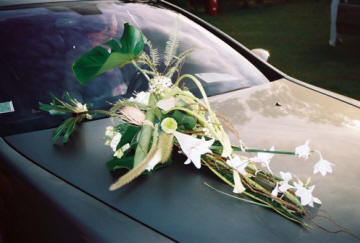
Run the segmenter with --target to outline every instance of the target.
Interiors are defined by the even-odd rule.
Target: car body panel
[[[45,168],[43,168],[20,154],[0,138],[0,190],[1,194],[0,201],[0,210],[2,217],[7,222],[0,222],[1,230],[3,242],[27,242],[36,238],[36,242],[139,242],[149,241],[154,242],[174,242],[167,237],[119,212],[75,187],[75,186],[64,181]]]
[[[118,210],[152,227],[173,239],[186,242],[229,242],[238,241],[267,242],[302,242],[306,241],[351,242],[355,239],[345,234],[332,235],[317,228],[307,230],[287,220],[267,209],[245,203],[218,193],[206,186],[205,182],[223,191],[232,192],[229,188],[205,169],[198,170],[192,165],[183,165],[184,157],[176,156],[171,166],[153,173],[149,176],[142,176],[133,182],[114,192],[107,191],[108,187],[119,175],[110,174],[105,167],[104,162],[110,159],[112,153],[109,148],[104,146],[103,136],[106,125],[116,124],[115,120],[103,119],[82,124],[78,131],[68,144],[51,145],[51,129],[10,136],[5,138],[10,145],[19,150],[27,157],[71,184]],[[283,79],[267,84],[211,97],[212,106],[230,121],[239,132],[243,141],[250,147],[265,148],[275,144],[277,149],[290,150],[309,138],[313,148],[321,150],[326,159],[336,164],[334,173],[323,178],[319,175],[313,176],[313,181],[317,186],[314,192],[323,202],[321,208],[343,225],[357,234],[360,228],[359,215],[360,189],[357,177],[360,171],[360,166],[358,162],[360,142],[359,128],[360,112],[354,107]],[[271,163],[275,171],[288,170],[295,173],[304,180],[312,173],[312,165],[318,158],[315,154],[306,161],[287,156],[276,156]]]

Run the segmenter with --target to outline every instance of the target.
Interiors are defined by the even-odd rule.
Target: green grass
[[[274,66],[291,76],[298,79],[335,92],[360,100],[360,36],[342,36],[343,44],[333,47],[328,46],[330,22],[330,0],[294,0],[286,3],[256,5],[246,9],[239,9],[221,12],[215,17],[202,13],[195,13],[200,17],[227,33],[249,48],[263,48],[269,50],[271,55],[269,61]]]

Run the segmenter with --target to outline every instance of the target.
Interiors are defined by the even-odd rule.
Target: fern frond
[[[159,65],[160,61],[160,56],[158,50],[159,49],[154,48],[150,48],[150,55],[152,62],[155,67]]]
[[[175,21],[175,22],[173,31],[169,39],[166,44],[165,50],[164,63],[167,66],[169,66],[172,60],[176,54],[178,46],[179,46],[178,35],[178,20]]]

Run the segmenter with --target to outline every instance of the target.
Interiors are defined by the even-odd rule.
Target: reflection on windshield
[[[162,54],[167,40],[173,29],[174,23],[177,19],[179,27],[180,52],[190,48],[194,50],[182,67],[182,73],[189,73],[197,76],[202,82],[208,94],[212,95],[268,82],[264,75],[238,53],[218,38],[186,18],[171,11],[143,4],[118,4],[106,2],[98,3],[87,2],[85,3],[77,2],[61,6],[29,8],[25,9],[0,11],[0,35],[7,38],[1,38],[2,51],[0,73],[2,78],[0,82],[0,103],[12,101],[16,112],[0,114],[1,135],[46,128],[55,126],[64,118],[60,117],[51,117],[38,110],[38,100],[45,103],[49,102],[49,93],[61,97],[65,90],[81,102],[92,103],[95,108],[104,108],[122,97],[130,97],[134,92],[148,89],[144,78],[129,64],[125,68],[112,70],[94,79],[88,86],[84,87],[77,83],[72,72],[72,64],[77,58],[90,49],[110,39],[119,39],[123,31],[123,23],[128,22],[140,28],[153,45]],[[194,88],[191,83],[187,83],[190,89]]]

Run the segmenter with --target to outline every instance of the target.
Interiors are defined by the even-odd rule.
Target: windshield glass
[[[0,136],[22,132],[53,127],[59,124],[65,118],[60,116],[50,116],[38,109],[38,102],[49,103],[49,93],[59,97],[66,91],[81,102],[93,104],[93,108],[105,108],[120,98],[131,96],[134,92],[147,89],[147,84],[142,76],[130,65],[112,70],[96,78],[86,86],[82,86],[77,83],[72,71],[72,63],[88,50],[111,39],[119,39],[123,31],[123,25],[126,21],[139,28],[158,50],[161,55],[164,51],[166,42],[173,31],[177,22],[178,27],[179,53],[192,47],[193,51],[188,57],[182,67],[181,72],[195,75],[203,84],[208,95],[212,95],[261,84],[268,82],[264,75],[242,56],[229,46],[214,35],[185,17],[177,14],[172,11],[145,4],[131,3],[127,4],[107,2],[66,2],[59,4],[50,4],[27,8],[0,11],[1,60],[0,73],[1,77],[0,86]],[[192,83],[185,83],[194,93],[198,95]],[[173,75],[173,82],[179,76]],[[159,65],[160,71],[165,65]]]

